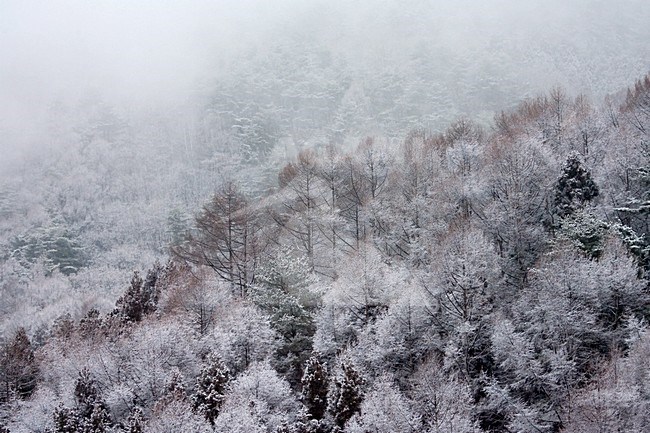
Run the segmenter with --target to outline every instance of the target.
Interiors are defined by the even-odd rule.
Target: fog
[[[137,90],[143,95],[160,94],[161,88],[174,93],[186,91],[200,73],[207,73],[212,58],[222,55],[231,45],[234,49],[249,32],[261,25],[260,14],[264,13],[270,19],[274,18],[261,10],[263,3],[250,1],[232,2],[175,1],[171,2],[147,1],[132,2],[118,1],[78,1],[28,2],[3,2],[3,55],[6,60],[3,77],[3,91],[13,88],[21,96],[29,88],[29,96],[74,95],[93,89],[123,97]]]
[[[533,432],[650,431],[650,291],[650,0],[0,0],[0,433],[67,432],[420,432]]]
[[[453,81],[474,84],[482,80],[507,80],[506,85],[516,87],[508,94],[475,101],[476,111],[460,108],[454,114],[487,119],[495,107],[505,108],[558,84],[574,93],[583,92],[598,98],[621,89],[650,69],[650,4],[644,0],[610,1],[517,1],[505,0],[471,1],[414,0],[406,1],[266,1],[260,0],[226,1],[23,1],[0,1],[0,144],[4,159],[43,138],[39,129],[51,104],[98,98],[125,112],[171,106],[201,96],[211,96],[211,88],[225,76],[234,81],[243,68],[256,67],[281,46],[297,55],[314,47],[347,64],[349,81],[365,83],[384,72],[407,76],[407,83],[416,74],[410,65],[419,59],[432,64],[427,80],[448,89]],[[450,94],[455,101],[468,97],[460,86]],[[441,80],[447,68],[447,81]]]

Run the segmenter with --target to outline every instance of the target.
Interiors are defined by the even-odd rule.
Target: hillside
[[[259,124],[239,124],[233,133],[246,135],[237,143],[221,142],[210,158],[192,153],[208,148],[183,141],[183,130],[170,121],[135,129],[102,104],[80,111],[94,120],[75,150],[61,151],[43,179],[56,179],[55,194],[30,199],[17,168],[0,195],[1,233],[6,241],[0,272],[3,341],[0,368],[0,419],[8,432],[397,432],[541,432],[646,431],[650,428],[647,359],[650,353],[648,174],[650,133],[650,75],[624,91],[595,102],[556,88],[497,114],[490,127],[462,117],[439,129],[404,125],[361,138],[354,146],[333,136],[273,158]],[[185,151],[155,146],[163,134],[178,134]],[[238,124],[223,116],[225,96],[210,104],[223,124]],[[126,178],[94,173],[89,166],[131,174]],[[150,187],[162,176],[175,190]],[[148,262],[149,272],[129,274],[133,267]],[[69,123],[59,137],[81,131]],[[300,102],[295,106],[313,113],[318,107]],[[279,118],[304,119],[303,112]],[[207,122],[206,135],[218,123]],[[136,139],[147,146],[128,147]],[[79,176],[98,181],[78,183]]]

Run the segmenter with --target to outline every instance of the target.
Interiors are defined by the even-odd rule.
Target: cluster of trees
[[[650,117],[650,75],[623,94],[594,107],[585,97],[571,98],[559,88],[498,115],[491,131],[461,118],[440,135],[415,129],[401,141],[369,136],[348,152],[332,143],[304,150],[277,172],[277,185],[262,195],[235,181],[222,183],[189,225],[178,213],[169,213],[174,231],[166,237],[173,256],[166,266],[156,265],[143,276],[136,272],[127,287],[109,308],[107,300],[88,302],[67,313],[61,305],[41,318],[44,325],[4,334],[0,355],[0,426],[8,432],[293,432],[522,432],[593,431],[593,427],[635,432],[647,431],[650,381],[643,365],[650,348],[650,318],[648,192]],[[84,241],[92,238],[78,214],[92,221],[95,210],[81,208],[79,203],[56,202],[57,218],[42,214],[43,229],[15,239],[0,269],[4,296],[20,295],[21,285],[58,279],[60,293],[98,293],[97,279],[84,273]],[[250,140],[245,165],[264,157],[264,131],[243,123],[234,131]],[[120,140],[119,123],[102,122],[88,140]],[[99,236],[92,247],[106,255],[110,250]],[[43,272],[11,272],[11,267]],[[76,229],[55,229],[65,223]]]
[[[595,96],[625,84],[647,67],[640,59],[647,58],[647,10],[640,1],[611,15],[604,4],[585,12],[579,4],[570,6],[581,11],[581,29],[573,32],[588,44],[560,42],[554,36],[572,24],[561,8],[544,7],[554,15],[526,13],[518,31],[499,8],[484,7],[478,15],[464,7],[417,0],[407,8],[392,0],[377,8],[373,1],[325,9],[313,4],[292,13],[309,15],[294,22],[270,27],[258,41],[248,41],[220,59],[222,67],[184,100],[154,106],[120,104],[111,97],[85,94],[78,101],[65,93],[51,103],[40,121],[33,116],[24,134],[3,130],[3,140],[26,148],[23,160],[5,162],[0,178],[0,284],[12,287],[0,291],[0,331],[7,337],[21,325],[31,333],[48,326],[60,309],[43,305],[65,305],[76,300],[72,314],[78,320],[91,302],[108,310],[120,293],[120,288],[131,269],[144,269],[157,259],[164,260],[168,243],[179,245],[196,209],[224,182],[235,179],[243,195],[255,201],[276,186],[277,172],[303,150],[329,143],[348,153],[368,134],[377,134],[376,141],[394,149],[412,129],[442,132],[449,123],[463,114],[487,125],[496,109],[509,106],[554,82],[564,82],[571,88],[589,89]],[[587,151],[602,129],[585,102],[574,110],[583,133],[581,140]],[[340,193],[345,203],[329,203],[349,220],[366,192],[363,187],[351,202],[349,193]],[[644,214],[620,211],[619,219],[639,234]],[[331,25],[302,27],[318,15],[323,22],[338,22],[349,45],[337,42],[341,36]],[[643,188],[643,172],[631,171],[626,175],[631,188]],[[636,210],[638,203],[617,198],[621,209]],[[392,35],[382,39],[368,38],[369,34]],[[78,292],[78,296],[67,296],[69,285]],[[457,30],[467,29],[459,43]],[[30,296],[32,303],[14,302]],[[463,19],[472,19],[475,25],[467,26]],[[359,186],[357,177],[347,188]],[[328,176],[341,176],[335,169]],[[40,320],[22,320],[37,315]],[[547,17],[542,25],[536,17]]]

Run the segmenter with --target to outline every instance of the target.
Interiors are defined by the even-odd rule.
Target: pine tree
[[[101,401],[96,401],[92,407],[88,419],[82,421],[82,425],[81,432],[86,433],[104,433],[111,425],[110,416],[106,407]]]
[[[129,416],[126,422],[125,429],[125,433],[144,433],[145,421],[143,410],[139,407],[135,407]]]
[[[334,380],[334,392],[330,402],[329,410],[332,414],[335,422],[338,427],[343,428],[346,422],[355,414],[359,412],[364,396],[362,388],[364,381],[355,368],[350,363],[344,362],[341,367],[343,372],[343,378]]]
[[[10,396],[16,394],[22,398],[28,397],[34,390],[38,373],[38,368],[35,361],[34,354],[34,350],[27,334],[24,328],[20,328],[13,337],[0,351],[0,402],[9,400]]]
[[[60,406],[55,409],[53,416],[54,424],[54,428],[53,433],[78,433],[80,430],[80,423],[79,416],[76,410]]]
[[[100,312],[95,308],[91,308],[81,319],[79,323],[79,331],[81,335],[85,338],[90,338],[97,335],[103,325],[103,321],[100,316]]]
[[[141,320],[143,313],[143,307],[141,297],[141,291],[143,283],[143,280],[138,271],[134,271],[129,287],[121,298],[116,303],[116,309],[118,313],[123,319],[124,321],[137,322]]]
[[[229,370],[217,355],[210,354],[198,377],[195,389],[195,393],[192,399],[194,408],[205,416],[213,426],[218,415],[224,400],[227,386],[230,376]]]
[[[51,331],[54,338],[58,338],[62,340],[69,340],[73,333],[75,328],[75,324],[70,313],[65,313],[54,320]]]
[[[111,426],[111,422],[107,407],[101,397],[95,380],[87,369],[83,369],[79,374],[75,387],[74,393],[77,403],[76,415],[78,420],[78,432],[85,433],[103,433]]]
[[[327,408],[328,379],[326,367],[322,365],[316,357],[312,356],[306,363],[303,377],[302,378],[302,400],[308,409],[310,418],[319,420],[323,418]]]
[[[176,208],[170,211],[167,217],[167,228],[166,233],[168,237],[168,242],[172,248],[176,248],[182,245],[185,239],[188,228],[188,222],[184,212]]]
[[[606,236],[610,229],[610,225],[589,213],[583,212],[576,212],[576,213],[562,220],[558,234],[559,240],[567,239],[589,258],[597,259],[602,255],[605,245]]]
[[[141,301],[144,315],[150,314],[156,311],[159,295],[158,281],[162,271],[161,266],[157,261],[149,271],[148,271],[141,289]]]
[[[82,268],[88,265],[88,255],[81,243],[78,235],[74,232],[60,215],[56,215],[56,211],[53,211],[54,215],[50,215],[50,221],[39,227],[34,227],[24,233],[12,238],[10,242],[10,255],[19,262],[28,267],[39,261],[44,264],[47,276],[54,272],[58,271],[65,275],[75,274]]]
[[[95,402],[99,400],[99,392],[96,386],[94,379],[92,378],[88,369],[84,368],[79,374],[75,386],[74,394],[82,415],[90,415],[94,406]]]
[[[587,203],[599,195],[599,189],[592,179],[591,174],[583,165],[578,155],[573,152],[568,158],[555,187],[555,195],[554,200],[555,212],[559,217],[564,218],[572,214],[577,210],[584,207]]]
[[[272,287],[253,290],[254,301],[261,309],[269,315],[271,327],[281,336],[275,359],[274,366],[279,373],[284,374],[288,381],[296,386],[300,381],[302,376],[302,367],[312,350],[313,344],[312,339],[316,328],[311,314],[296,297],[276,287]]]
[[[131,284],[122,297],[116,303],[116,307],[115,314],[119,315],[125,322],[138,322],[142,320],[144,316],[155,311],[157,307],[159,292],[156,285],[161,271],[161,267],[157,262],[153,268],[149,270],[144,281],[137,270],[135,271],[131,280]]]

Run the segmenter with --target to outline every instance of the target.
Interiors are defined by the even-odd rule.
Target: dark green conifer
[[[580,158],[577,154],[573,153],[568,158],[557,182],[555,188],[554,204],[555,212],[561,219],[571,215],[577,210],[582,208],[590,201],[599,195],[599,190],[592,178],[589,170],[585,168]]]
[[[326,411],[327,407],[328,377],[326,367],[322,365],[316,357],[312,356],[306,363],[302,380],[302,399],[309,412],[309,418],[318,420],[322,419]]]
[[[192,399],[195,410],[203,414],[209,422],[213,425],[218,415],[224,400],[227,387],[230,378],[230,374],[229,370],[217,355],[211,353],[207,358],[205,363],[198,377],[195,389],[195,393]]]
[[[341,365],[343,377],[334,381],[334,391],[330,401],[329,409],[333,416],[334,421],[339,428],[343,428],[348,420],[355,414],[359,412],[364,396],[362,388],[364,381],[358,372],[351,363],[345,362]]]

